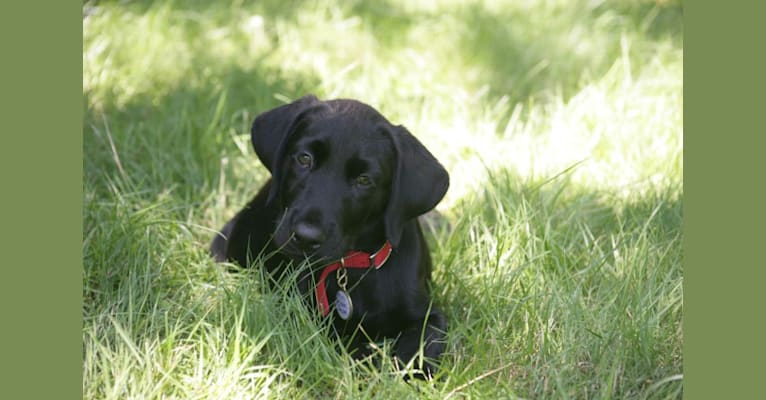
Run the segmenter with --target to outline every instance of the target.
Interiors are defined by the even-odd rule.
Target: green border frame
[[[763,396],[762,377],[764,369],[764,317],[763,304],[764,260],[753,253],[763,247],[764,195],[755,194],[763,184],[763,154],[765,73],[764,50],[764,3],[749,2],[745,8],[741,3],[696,1],[684,3],[684,138],[684,397],[690,399],[751,399]]]
[[[82,2],[52,1],[44,5],[34,2],[5,2],[0,5],[0,48],[4,49],[0,83],[3,102],[3,131],[0,147],[0,175],[5,189],[0,213],[5,231],[0,301],[3,317],[3,398],[82,398],[82,91]],[[764,261],[753,253],[761,247],[764,197],[756,192],[763,181],[761,170],[764,91],[763,15],[763,5],[689,1],[684,4],[685,41],[684,98],[685,140],[684,269],[684,397],[689,399],[750,398],[749,394],[763,393],[759,380],[766,352],[762,343],[764,321],[760,295]],[[39,241],[29,239],[45,235],[45,248],[41,250]]]
[[[5,235],[2,240],[1,296],[3,373],[0,379],[0,397],[10,399],[65,399],[82,397],[82,29],[82,3],[74,1],[53,1],[49,2],[2,2],[0,6],[0,48],[2,52],[0,91],[2,98],[2,142],[0,146],[0,170],[3,189],[1,213]]]

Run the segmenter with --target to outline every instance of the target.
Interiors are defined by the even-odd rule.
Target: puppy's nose
[[[317,226],[307,223],[300,222],[295,227],[293,240],[297,242],[302,247],[305,249],[318,249],[325,239],[325,236],[322,230]]]

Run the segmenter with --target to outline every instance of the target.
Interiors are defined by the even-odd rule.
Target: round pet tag
[[[353,307],[350,295],[344,291],[340,290],[336,292],[336,296],[335,303],[337,314],[344,320],[348,320],[353,312]]]

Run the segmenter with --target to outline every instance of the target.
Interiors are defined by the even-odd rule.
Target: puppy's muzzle
[[[324,243],[326,236],[322,229],[315,225],[305,222],[301,222],[295,225],[292,241],[303,250],[316,250]]]

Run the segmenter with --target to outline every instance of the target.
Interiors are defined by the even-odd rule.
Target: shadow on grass
[[[532,6],[509,3],[489,6],[481,1],[444,5],[433,10],[407,7],[393,1],[370,2],[358,0],[331,6],[322,2],[310,3],[295,1],[233,1],[223,6],[219,2],[195,1],[171,2],[140,1],[121,4],[125,11],[139,14],[162,9],[172,9],[173,24],[181,24],[190,32],[234,24],[256,15],[267,21],[264,32],[277,47],[280,37],[273,31],[276,20],[298,29],[300,13],[315,9],[318,14],[340,12],[347,18],[358,18],[363,29],[372,32],[387,57],[399,57],[410,46],[408,33],[422,25],[453,26],[454,32],[436,40],[455,41],[454,54],[444,55],[444,62],[454,61],[458,68],[468,68],[472,78],[466,78],[466,84],[476,90],[487,90],[490,105],[505,97],[510,103],[542,102],[561,96],[565,100],[580,90],[585,81],[603,76],[626,51],[634,61],[631,65],[636,75],[652,51],[651,43],[667,40],[679,47],[682,43],[683,9],[680,1],[631,1],[617,0],[594,2],[584,0]],[[510,106],[507,112],[496,125],[502,127],[514,108]],[[88,2],[92,9],[103,3],[115,2]],[[206,24],[198,22],[204,16]]]
[[[531,98],[561,93],[566,100],[581,88],[582,78],[602,76],[620,56],[622,50],[621,37],[625,35],[650,33],[656,39],[680,36],[682,32],[681,6],[661,7],[649,2],[623,2],[615,1],[603,2],[595,8],[587,2],[579,1],[551,7],[542,15],[530,15],[520,9],[492,11],[476,3],[465,6],[461,12],[471,29],[461,36],[460,48],[466,58],[473,61],[480,69],[491,94],[496,97],[508,95],[512,102],[523,102]],[[642,62],[635,62],[636,67],[640,66]],[[638,58],[646,54],[633,55]]]
[[[301,76],[267,68],[245,70],[235,66],[228,66],[219,70],[201,84],[175,87],[159,97],[152,95],[135,95],[127,104],[118,105],[109,100],[103,101],[99,109],[87,109],[84,120],[84,174],[88,187],[100,195],[105,195],[111,184],[129,181],[137,193],[143,188],[183,188],[187,202],[203,200],[193,192],[209,189],[208,184],[215,186],[218,182],[222,159],[240,152],[234,142],[233,137],[249,135],[250,125],[257,114],[283,103],[276,97],[297,98],[314,89],[319,82],[311,76]]]
[[[647,395],[652,383],[682,373],[681,315],[682,311],[682,257],[681,248],[682,192],[681,183],[624,198],[605,190],[574,186],[564,178],[549,182],[529,181],[503,170],[493,171],[484,189],[466,198],[453,209],[453,226],[435,232],[429,239],[434,256],[438,296],[451,322],[451,355],[460,364],[472,359],[474,354],[487,354],[487,370],[507,365],[506,376],[497,378],[512,381],[523,397],[562,397],[562,390],[569,396],[590,398],[615,396],[621,398]],[[681,382],[675,382],[661,389],[673,394],[680,390]]]
[[[147,13],[158,8],[166,7],[186,15],[193,21],[195,15],[203,15],[207,19],[221,23],[231,22],[231,17],[241,12],[248,11],[269,18],[276,19],[293,20],[297,14],[296,10],[306,6],[306,2],[301,0],[273,0],[269,1],[249,0],[224,0],[220,1],[196,0],[161,1],[151,0],[134,0],[130,1],[112,0],[85,0],[83,11],[85,17],[100,5],[118,5],[128,12],[139,14]]]
[[[455,40],[453,54],[445,55],[444,62],[455,62],[456,68],[467,68],[465,82],[475,90],[486,90],[491,105],[505,98],[509,103],[543,103],[560,97],[565,101],[580,91],[585,83],[601,77],[622,57],[629,57],[633,76],[637,76],[656,50],[654,46],[662,41],[680,49],[683,41],[683,9],[680,1],[632,1],[616,0],[597,2],[583,1],[563,2],[558,4],[530,6],[515,4],[489,6],[480,0],[446,5],[437,10],[403,9],[402,5],[390,1],[376,2],[354,1],[344,9],[348,18],[358,17],[363,27],[372,33],[376,39],[392,50],[405,50],[409,45],[409,32],[424,24],[453,25],[448,37],[434,40]],[[504,126],[514,108],[510,106],[505,115],[500,116],[499,127]]]

